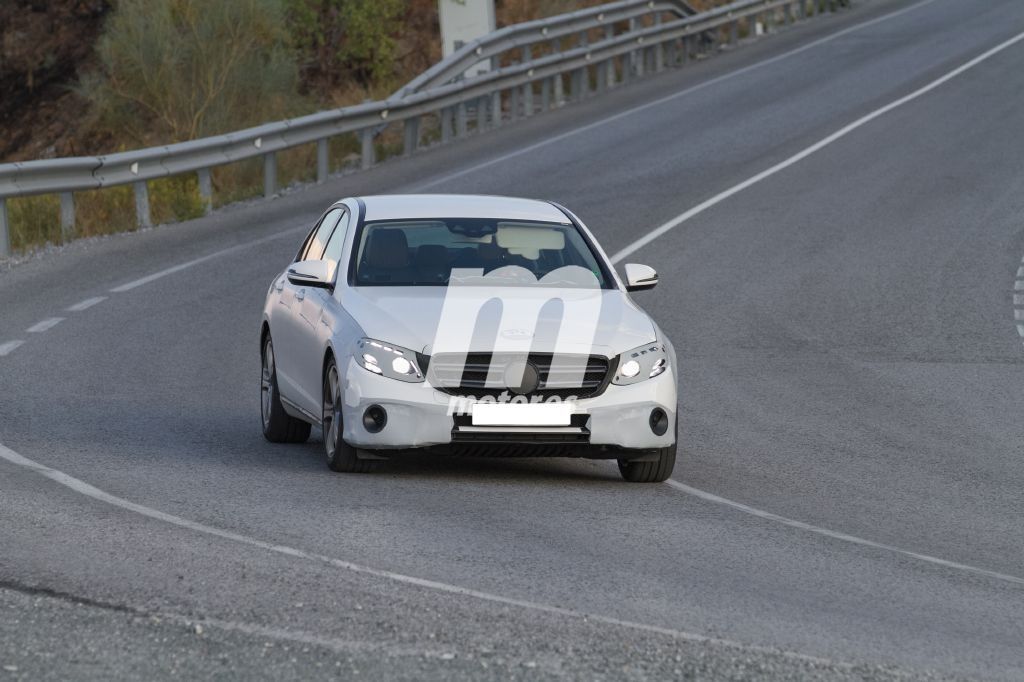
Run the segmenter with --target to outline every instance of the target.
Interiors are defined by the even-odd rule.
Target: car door
[[[302,335],[299,349],[299,380],[314,398],[314,403],[310,406],[318,416],[321,408],[322,370],[323,355],[327,336],[333,331],[326,324],[323,312],[325,306],[337,304],[332,290],[320,288],[312,289],[307,287],[307,292],[299,307],[299,316],[306,327]],[[328,263],[329,281],[335,280],[350,221],[350,214],[346,211],[337,222],[321,256]]]
[[[306,297],[315,296],[323,290],[289,282],[286,272],[274,287],[280,289],[279,303],[270,319],[271,332],[274,344],[278,383],[282,397],[319,418],[319,385],[311,387],[302,380],[303,351],[309,346],[310,326],[302,315]],[[325,214],[297,257],[295,262],[321,258],[331,233],[344,212],[344,208],[335,208]]]

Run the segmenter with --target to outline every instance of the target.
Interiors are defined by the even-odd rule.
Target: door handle
[[[300,301],[304,300],[305,296],[305,289],[300,289],[296,292],[295,296],[296,300]]]

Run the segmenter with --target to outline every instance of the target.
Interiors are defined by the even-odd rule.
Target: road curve
[[[877,0],[785,30],[767,40],[495,132],[260,204],[234,207],[191,223],[79,244],[0,273],[0,610],[0,674],[30,678],[191,676],[292,679],[356,674],[415,679],[425,677],[750,678],[957,676],[1015,679],[1024,675],[1024,360],[1015,286],[1024,263],[1024,69],[1024,5],[1014,0]],[[305,446],[272,446],[259,435],[257,322],[265,288],[326,202],[350,194],[415,190],[512,194],[557,200],[578,212],[612,254],[706,201],[740,188],[629,255],[659,269],[660,287],[637,297],[672,337],[680,354],[681,438],[675,485],[627,486],[608,462],[401,459],[368,476],[331,476],[321,460],[319,433]],[[864,124],[789,165],[784,163],[865,116]],[[894,108],[888,106],[956,72],[954,76]]]

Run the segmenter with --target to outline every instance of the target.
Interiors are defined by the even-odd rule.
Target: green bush
[[[395,78],[397,54],[395,36],[400,32],[405,10],[403,0],[287,0],[289,25],[294,42],[301,55],[304,69],[310,77],[328,88],[339,84],[345,76],[351,75],[363,88],[378,88],[390,85]]]
[[[205,205],[199,193],[198,180],[196,174],[186,174],[152,181],[148,183],[151,217],[154,224],[158,224],[188,220],[200,217],[205,214]]]
[[[99,126],[122,142],[139,145],[182,141],[229,131],[291,116],[306,110],[298,95],[298,71],[289,41],[281,0],[238,0],[210,2],[206,0],[119,0],[97,46],[100,68],[83,79],[79,92],[92,102]]]

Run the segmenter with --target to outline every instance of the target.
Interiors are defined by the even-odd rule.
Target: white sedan
[[[624,283],[579,217],[559,205],[533,200],[489,196],[395,195],[343,199],[328,208],[309,233],[292,263],[274,279],[268,291],[261,324],[263,433],[273,442],[304,442],[314,425],[322,427],[327,463],[335,471],[362,472],[394,452],[414,452],[482,456],[555,456],[615,459],[626,481],[661,482],[672,474],[676,453],[677,376],[673,346],[652,319],[632,301],[629,292],[655,287],[658,275],[648,266],[627,264]]]

